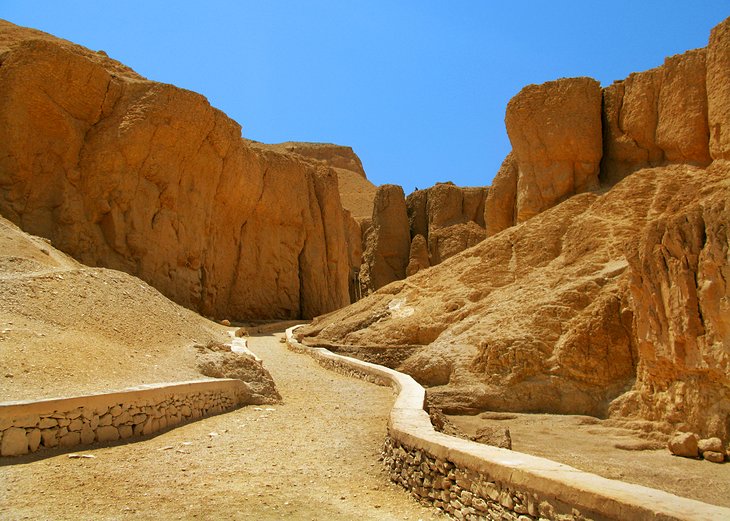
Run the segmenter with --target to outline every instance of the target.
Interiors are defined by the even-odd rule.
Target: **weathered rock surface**
[[[199,372],[206,376],[216,378],[233,378],[241,380],[250,388],[251,395],[248,401],[253,404],[270,404],[279,402],[281,397],[276,389],[273,379],[268,371],[263,367],[262,363],[253,356],[246,353],[232,352],[229,346],[214,341],[204,346],[200,345],[196,346],[198,352],[197,357],[197,364]]]
[[[730,19],[727,19],[712,30],[707,51],[707,61],[706,65],[707,73],[708,119],[710,135],[710,141],[709,145],[711,157],[715,159],[730,159]]]
[[[668,447],[671,453],[678,456],[693,458],[697,458],[699,456],[698,445],[699,438],[696,434],[689,432],[683,432],[685,433],[680,433],[669,440]]]
[[[0,212],[29,232],[49,238],[56,246],[87,264],[115,268],[140,277],[177,302],[205,314],[232,318],[311,317],[348,304],[349,268],[344,215],[340,203],[336,171],[292,153],[279,153],[240,138],[240,126],[212,107],[198,94],[146,80],[109,58],[44,34],[0,22],[1,65],[0,75]]]
[[[511,151],[504,160],[489,189],[485,203],[484,218],[487,236],[491,236],[516,224],[515,208],[517,192],[518,170],[514,155]]]
[[[331,144],[319,143],[289,142],[273,145],[266,145],[268,149],[283,153],[294,154],[309,160],[313,160],[332,168],[337,174],[340,197],[343,207],[359,222],[372,216],[373,205],[376,188],[367,178],[360,159],[350,147]]]
[[[411,242],[409,257],[409,261],[406,270],[406,276],[410,276],[423,269],[430,267],[430,262],[428,249],[428,245],[423,235],[417,234]]]
[[[706,166],[709,162],[707,104],[705,50],[699,49],[666,59],[663,66],[644,72],[631,74],[626,80],[616,82],[604,90],[604,149],[605,153],[602,175],[606,183],[614,183],[639,168],[672,163],[682,163]]]
[[[374,291],[391,282],[405,278],[406,274],[406,268],[409,262],[410,236],[405,198],[402,187],[394,185],[381,185],[377,190],[374,203],[371,228],[367,234],[365,251],[363,255],[364,261],[360,277],[363,286],[369,290]]]
[[[427,345],[399,368],[417,373],[424,357],[451,361],[450,383],[430,388],[429,398],[447,413],[486,410],[568,413],[654,421],[662,429],[680,428],[727,440],[730,436],[728,418],[730,399],[727,316],[728,241],[725,223],[730,222],[730,164],[717,161],[707,169],[678,165],[637,171],[604,194],[580,194],[449,259],[331,315],[302,331],[312,343],[321,340],[345,345]],[[399,301],[398,314],[389,304]]]
[[[597,188],[602,154],[601,111],[601,88],[598,82],[589,78],[567,78],[523,88],[508,104],[505,119],[506,128],[512,145],[518,171],[516,203],[516,222],[523,222],[572,195]]]

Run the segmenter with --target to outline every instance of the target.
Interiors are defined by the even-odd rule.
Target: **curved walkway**
[[[71,458],[65,453],[15,458],[0,469],[0,519],[286,519],[428,520],[441,518],[436,512],[418,505],[405,491],[390,482],[379,458],[394,397],[391,390],[325,370],[308,356],[288,352],[279,333],[251,338],[248,347],[262,359],[276,381],[285,403],[269,407],[249,407],[193,423],[139,442],[90,449],[78,452],[94,458]]]

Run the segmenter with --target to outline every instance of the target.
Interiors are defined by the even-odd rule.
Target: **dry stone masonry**
[[[574,508],[553,498],[552,502],[542,499],[536,494],[517,490],[515,486],[474,471],[459,468],[450,461],[436,458],[421,450],[409,448],[389,438],[385,443],[383,451],[383,460],[389,472],[391,480],[409,490],[416,499],[448,513],[456,519],[472,521],[482,520],[527,521],[537,519],[573,520],[592,519],[592,516],[587,517]]]
[[[35,452],[42,449],[58,447],[67,448],[99,442],[109,442],[147,435],[188,422],[234,409],[246,403],[247,391],[242,381],[223,379],[216,381],[190,382],[179,384],[151,386],[113,393],[64,399],[0,404],[0,455],[5,456],[16,456]]]

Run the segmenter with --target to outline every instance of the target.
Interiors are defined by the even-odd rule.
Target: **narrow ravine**
[[[287,351],[280,332],[250,338],[249,348],[262,358],[275,380],[285,403],[280,405],[246,408],[227,414],[205,419],[139,442],[77,451],[94,458],[69,458],[67,453],[48,452],[16,459],[0,468],[0,519],[302,519],[415,520],[440,519],[437,513],[416,503],[406,492],[390,483],[378,459],[394,397],[391,390],[325,370],[307,356]]]

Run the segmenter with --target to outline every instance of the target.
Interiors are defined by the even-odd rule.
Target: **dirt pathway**
[[[278,334],[250,338],[249,347],[262,358],[276,381],[285,403],[270,407],[252,407],[196,422],[136,443],[114,445],[77,452],[95,458],[71,460],[66,453],[45,452],[42,459],[30,456],[14,459],[13,464],[0,467],[0,519],[247,519],[327,519],[390,520],[441,519],[434,511],[420,506],[403,490],[390,483],[378,459],[393,398],[392,390],[326,371],[306,356],[287,351]]]

